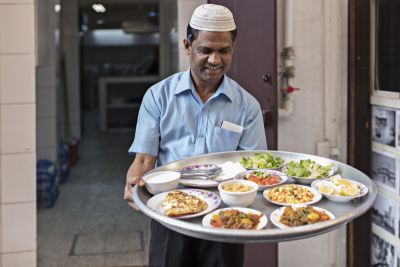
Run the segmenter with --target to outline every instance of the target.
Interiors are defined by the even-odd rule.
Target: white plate
[[[272,187],[280,185],[286,182],[288,178],[288,177],[285,173],[269,169],[257,169],[258,172],[259,171],[271,173],[271,175],[276,175],[281,177],[281,181],[279,183],[272,185],[259,185],[258,183],[258,189],[259,191]],[[248,170],[249,171],[242,172],[235,176],[235,179],[241,179],[248,180],[243,177],[247,174],[248,174],[254,173],[253,172],[257,170]]]
[[[276,187],[268,189],[266,189],[263,193],[263,197],[268,201],[274,204],[285,206],[296,205],[298,204],[309,205],[313,204],[321,200],[322,196],[319,191],[311,187],[307,186],[300,185],[294,184],[285,184],[287,185],[283,185]],[[289,186],[290,185],[294,185],[302,187],[308,189],[314,196],[312,200],[308,202],[300,203],[282,203],[271,200],[267,197],[267,193],[271,190],[273,190],[277,188]]]
[[[213,227],[211,224],[211,220],[213,215],[219,213],[220,211],[227,210],[237,210],[245,213],[249,213],[250,212],[254,214],[262,214],[261,218],[260,216],[260,221],[256,228],[257,229],[248,229],[251,230],[259,230],[263,228],[267,225],[268,220],[266,216],[262,213],[256,210],[248,208],[238,207],[231,207],[227,208],[219,209],[213,212],[208,214],[205,216],[204,217],[202,221],[203,226],[208,227]],[[244,229],[236,229],[239,230],[246,230]]]
[[[286,207],[282,207],[275,210],[271,213],[270,218],[271,222],[277,227],[282,229],[293,228],[281,223],[280,224],[280,219]],[[335,217],[331,212],[330,212],[322,208],[311,206],[312,207],[316,210],[325,212],[330,218],[331,220],[336,218]],[[293,209],[300,207],[303,207],[308,205],[300,204],[302,205],[292,205]],[[294,226],[297,227],[303,227],[301,226]],[[308,225],[303,225],[306,226]]]
[[[368,192],[368,188],[363,184],[353,180],[347,179],[344,180],[349,180],[354,183],[356,184],[359,189],[359,194],[354,196],[348,196],[332,195],[320,193],[324,196],[330,200],[336,202],[341,202],[343,203],[348,202],[356,198],[359,198],[365,196]],[[324,182],[327,181],[334,183],[329,180],[329,179],[325,180],[320,180],[314,181],[311,185],[314,189],[319,191],[319,184]]]
[[[184,178],[186,179],[181,179],[180,182],[183,185],[193,187],[204,188],[208,188],[217,187],[219,183],[218,182],[214,180],[204,179],[196,179]]]
[[[196,189],[182,189],[180,190],[175,190],[167,192],[161,193],[150,198],[147,202],[147,207],[164,216],[164,210],[161,206],[161,204],[164,200],[169,192],[177,191],[181,191],[186,193],[190,195],[193,195],[203,200],[207,203],[208,207],[203,211],[198,213],[187,215],[172,218],[184,219],[196,217],[201,216],[210,212],[218,208],[221,203],[220,197],[216,194],[212,192],[204,190]]]

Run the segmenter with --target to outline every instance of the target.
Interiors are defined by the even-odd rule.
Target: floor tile
[[[70,175],[67,182],[60,186],[60,195],[53,208],[38,210],[38,267],[67,267],[71,266],[78,267],[89,266],[93,267],[112,266],[144,266],[148,264],[149,219],[144,215],[129,208],[123,198],[123,191],[126,172],[133,158],[126,153],[133,139],[133,133],[99,133],[91,115],[85,121],[83,140],[79,145],[79,161],[70,171]],[[93,118],[98,118],[96,113]]]

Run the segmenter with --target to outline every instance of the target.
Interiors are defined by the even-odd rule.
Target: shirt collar
[[[179,94],[182,92],[189,90],[195,91],[194,85],[190,74],[190,69],[189,69],[183,73],[181,77],[175,90],[175,95]],[[213,98],[217,97],[221,94],[225,95],[231,102],[233,101],[233,97],[232,88],[229,86],[227,86],[228,80],[227,76],[225,74],[219,87],[216,92],[212,97]]]
[[[188,71],[183,72],[181,77],[175,90],[175,95],[179,94],[182,92],[193,89],[194,91],[194,85],[191,78],[190,73],[190,69],[186,70]]]

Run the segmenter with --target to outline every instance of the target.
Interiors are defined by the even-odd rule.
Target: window
[[[400,0],[377,0],[376,5],[376,52],[375,56],[376,64],[375,70],[376,80],[375,86],[376,90],[396,92],[400,92],[400,15]]]

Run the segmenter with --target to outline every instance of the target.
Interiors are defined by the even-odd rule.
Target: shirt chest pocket
[[[209,151],[210,153],[214,152],[231,151],[236,151],[239,145],[239,142],[242,135],[242,133],[231,131],[215,126],[213,129],[211,138],[210,139],[210,144]]]

